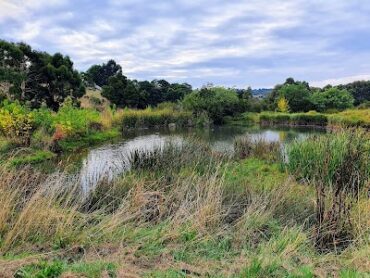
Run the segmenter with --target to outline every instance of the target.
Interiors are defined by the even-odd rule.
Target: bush
[[[183,104],[186,109],[193,111],[195,115],[199,115],[207,112],[208,117],[212,120],[217,124],[223,123],[223,118],[228,115],[233,116],[237,111],[238,113],[240,105],[238,95],[234,89],[230,89],[220,87],[216,87],[212,88],[204,88],[198,91],[195,91],[184,97]]]
[[[318,91],[314,92],[310,97],[312,103],[316,110],[322,112],[332,109],[344,110],[352,107],[354,102],[353,96],[346,90],[341,90],[337,88],[328,88],[322,92]]]
[[[63,138],[64,137],[80,137],[88,134],[92,127],[93,123],[97,123],[100,121],[98,112],[94,110],[85,109],[81,109],[74,107],[70,101],[66,101],[60,109],[57,114],[54,115],[53,122],[54,127],[56,132],[60,132],[64,134]]]
[[[34,121],[32,115],[28,109],[22,106],[17,102],[11,103],[7,101],[3,101],[0,106],[0,131],[2,135],[11,140],[22,145],[28,146],[30,143],[31,134],[34,127]]]

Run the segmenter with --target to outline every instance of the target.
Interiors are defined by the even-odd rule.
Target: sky
[[[28,43],[34,48],[52,53],[60,52],[71,57],[77,69],[83,71],[93,64],[100,64],[110,59],[114,59],[121,64],[125,75],[138,80],[149,80],[163,78],[172,82],[188,82],[196,88],[208,83],[222,86],[243,88],[249,86],[256,88],[268,88],[283,82],[288,77],[307,81],[313,86],[346,83],[356,80],[370,80],[370,1],[366,0],[189,0],[106,0],[98,1],[82,0],[0,0],[0,39],[17,42],[22,41]]]

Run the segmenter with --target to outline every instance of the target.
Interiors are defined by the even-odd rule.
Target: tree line
[[[358,81],[344,85],[334,86],[329,85],[323,88],[311,87],[306,81],[297,81],[290,77],[282,84],[276,85],[268,96],[262,99],[253,97],[251,88],[245,89],[225,88],[208,85],[195,90],[188,83],[171,83],[165,80],[140,81],[131,79],[123,74],[122,67],[113,60],[107,62],[100,65],[93,65],[85,72],[78,72],[74,67],[70,57],[57,53],[52,55],[41,51],[35,50],[25,43],[14,43],[0,40],[0,98],[7,98],[11,100],[17,100],[33,108],[38,108],[44,104],[56,112],[67,97],[71,98],[74,103],[78,104],[78,99],[84,95],[87,87],[99,87],[102,91],[102,95],[118,107],[127,107],[140,109],[166,102],[181,102],[184,108],[193,110],[197,113],[205,112],[218,121],[222,116],[249,111],[258,112],[266,110],[288,112],[302,112],[313,110],[322,112],[330,110],[343,110],[355,106],[370,107],[370,81]]]

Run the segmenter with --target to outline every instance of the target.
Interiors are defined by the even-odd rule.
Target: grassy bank
[[[285,113],[273,112],[251,113],[245,113],[231,122],[236,123],[259,123],[263,125],[288,125],[295,126],[293,125],[302,126],[339,127],[359,127],[370,128],[370,109],[363,109],[361,110],[348,110],[341,112],[331,114],[319,113],[314,111],[305,113]]]
[[[110,182],[104,180],[87,196],[80,194],[77,177],[72,178],[63,173],[51,176],[46,176],[28,168],[10,171],[0,167],[0,268],[5,276],[17,273],[18,277],[77,277],[81,275],[88,277],[121,277],[128,274],[134,277],[174,277],[197,276],[220,277],[364,277],[370,272],[369,259],[369,199],[365,197],[362,190],[351,210],[351,241],[349,246],[340,252],[333,249],[323,253],[317,248],[314,233],[316,227],[315,212],[316,189],[310,184],[300,184],[284,170],[278,157],[270,156],[275,147],[266,142],[255,143],[247,138],[237,138],[237,153],[232,157],[213,153],[209,147],[192,141],[182,146],[168,145],[162,150],[156,149],[150,152],[136,151],[131,156],[132,169],[129,173]],[[298,166],[293,172],[302,173]],[[333,169],[342,168],[336,164]]]
[[[167,127],[171,124],[178,127],[193,125],[192,114],[188,112],[178,111],[171,107],[167,107],[152,109],[138,110],[130,109],[116,110],[109,108],[109,106],[88,107],[84,104],[88,108],[80,108],[73,106],[71,102],[67,102],[60,108],[58,112],[54,112],[46,108],[42,108],[35,110],[31,110],[15,102],[4,101],[0,105],[0,155],[6,157],[12,157],[14,161],[13,165],[28,164],[35,164],[51,158],[55,156],[55,154],[72,152],[118,137],[124,129],[136,128],[159,127]]]

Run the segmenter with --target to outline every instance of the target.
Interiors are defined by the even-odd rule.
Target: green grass
[[[10,162],[12,166],[18,166],[30,164],[32,165],[41,163],[54,158],[56,155],[53,153],[49,151],[39,150],[31,150],[31,152],[29,153],[24,154],[20,154],[11,159]]]
[[[357,126],[370,128],[370,109],[360,109],[358,110],[348,110],[335,114],[329,115],[328,117],[329,119],[329,123],[333,125],[341,125],[339,124],[346,126]]]
[[[251,187],[255,190],[260,191],[268,191],[273,189],[277,186],[283,183],[287,176],[286,174],[282,172],[280,164],[276,163],[266,164],[266,161],[256,158],[251,158],[238,162],[234,162],[227,166],[225,174],[225,178],[226,184],[236,188],[241,187]]]
[[[107,141],[111,140],[120,136],[120,132],[116,129],[110,129],[112,130],[90,132],[92,133],[85,136],[82,136],[78,138],[68,138],[60,141],[59,143],[61,147],[64,152],[70,152],[81,149],[101,143]]]
[[[90,262],[80,262],[69,264],[65,261],[59,260],[55,260],[53,261],[43,261],[25,266],[17,270],[14,277],[21,278],[53,278],[60,277],[61,274],[66,273],[71,273],[81,275],[85,277],[94,278],[99,278],[104,271],[108,273],[109,277],[116,277],[116,265],[112,263],[100,261]]]

